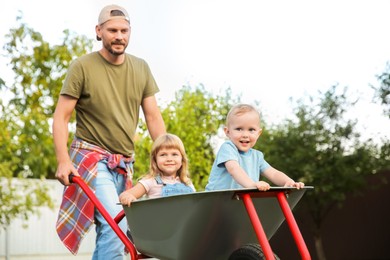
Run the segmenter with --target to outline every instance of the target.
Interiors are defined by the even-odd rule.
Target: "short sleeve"
[[[233,143],[229,141],[227,141],[221,145],[220,149],[218,152],[216,160],[216,165],[219,167],[224,167],[224,164],[228,161],[229,161],[233,160],[238,162],[240,161],[239,154],[237,149]]]

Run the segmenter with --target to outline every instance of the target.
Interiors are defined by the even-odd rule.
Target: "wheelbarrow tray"
[[[161,198],[139,200],[132,203],[131,207],[123,206],[125,213],[137,251],[145,255],[161,259],[179,259],[183,260],[200,259],[227,260],[234,250],[248,243],[259,243],[243,202],[239,199],[241,193],[250,193],[256,210],[268,240],[273,236],[285,219],[277,199],[273,193],[283,191],[287,196],[288,204],[292,210],[309,187],[298,190],[293,188],[272,187],[269,191],[264,192],[253,189],[242,189],[198,192]]]

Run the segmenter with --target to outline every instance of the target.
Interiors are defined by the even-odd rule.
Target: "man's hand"
[[[60,163],[59,162],[56,173],[56,177],[63,185],[68,186],[71,184],[69,180],[69,176],[72,172],[75,176],[80,176],[77,171],[73,165],[71,161],[66,161],[68,162]]]

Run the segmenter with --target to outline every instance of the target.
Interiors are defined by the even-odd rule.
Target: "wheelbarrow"
[[[273,259],[277,259],[268,242],[285,219],[288,225],[302,259],[311,259],[309,252],[293,215],[292,210],[307,190],[314,188],[309,185],[301,189],[281,187],[272,187],[266,192],[255,189],[241,189],[199,192],[152,199],[143,199],[132,202],[131,207],[123,206],[124,210],[119,213],[115,218],[111,217],[85,182],[79,176],[72,176],[70,181],[79,185],[103,216],[124,244],[132,259],[146,259],[150,258],[183,260],[202,259],[206,260]],[[131,239],[119,228],[118,224],[125,216],[131,232]]]

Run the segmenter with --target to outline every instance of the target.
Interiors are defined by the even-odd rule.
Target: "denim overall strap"
[[[164,197],[168,196],[175,195],[190,193],[194,192],[193,189],[189,186],[185,185],[185,184],[180,182],[172,184],[162,182],[161,176],[156,176],[155,179],[158,185],[163,185],[162,190],[161,196]]]
[[[159,175],[155,177],[155,179],[158,185],[165,185],[165,184],[162,180],[160,176],[161,175]]]

